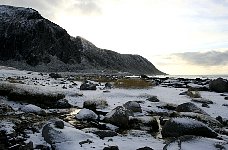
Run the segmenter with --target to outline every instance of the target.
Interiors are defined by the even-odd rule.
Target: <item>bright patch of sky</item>
[[[208,53],[212,52],[223,53],[227,53],[228,49],[228,0],[167,0],[163,1],[159,0],[74,0],[21,0],[2,0],[0,4],[8,4],[18,6],[31,7],[38,10],[43,16],[58,24],[67,30],[70,35],[75,36],[81,36],[95,44],[98,47],[112,50],[123,53],[139,54],[151,61],[158,69],[170,74],[228,74],[228,63],[227,61],[213,65],[210,63],[196,63],[202,59],[202,53]],[[219,57],[209,57],[208,61],[216,62],[219,61]],[[189,59],[189,52],[194,52],[193,59]],[[171,59],[166,59],[168,57]],[[211,71],[215,69],[216,71]]]

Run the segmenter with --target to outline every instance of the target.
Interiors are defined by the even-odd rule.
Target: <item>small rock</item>
[[[90,82],[85,82],[81,84],[80,89],[81,90],[96,90],[96,85]]]
[[[63,77],[59,74],[55,73],[50,73],[49,75],[50,77],[55,79],[60,78],[61,78]]]
[[[142,112],[142,110],[140,104],[134,101],[129,101],[123,105],[125,108],[133,112]]]
[[[138,150],[155,150],[151,148],[146,146],[146,147],[135,149]]]
[[[71,108],[72,106],[73,105],[69,104],[68,100],[65,99],[61,99],[56,102],[56,107],[62,109],[67,108]]]
[[[64,127],[64,122],[62,120],[59,120],[55,121],[55,127],[61,129],[65,128]]]
[[[112,84],[107,82],[106,84],[105,82],[105,89],[111,89],[113,87]]]
[[[116,132],[108,130],[99,130],[97,131],[91,132],[98,136],[102,139],[104,139],[106,137],[113,137],[118,135]]]
[[[228,100],[228,96],[227,96],[223,99]]]
[[[190,102],[186,102],[188,103],[185,103],[178,105],[176,109],[175,110],[175,111],[180,112],[191,112],[203,114],[208,115],[207,113],[198,107],[194,104]]]
[[[150,96],[152,97],[145,99],[151,102],[159,102],[159,98],[158,100],[157,96]]]
[[[202,107],[210,108],[210,106],[208,104],[204,103],[203,102]]]
[[[119,150],[118,146],[107,146],[109,147],[106,147],[102,150]]]
[[[85,109],[81,109],[75,116],[77,119],[82,120],[96,120],[98,117],[98,115],[91,110],[87,109],[83,108]]]

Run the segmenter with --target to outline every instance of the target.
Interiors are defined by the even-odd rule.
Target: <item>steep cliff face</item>
[[[163,74],[154,65],[144,58],[138,55],[134,55],[120,54],[113,51],[98,48],[90,42],[80,37],[71,37],[64,29],[41,16],[36,10],[29,8],[16,7],[3,5],[0,5],[0,58],[1,64],[6,65],[4,62],[12,61],[17,63],[10,63],[12,66],[24,69],[29,69],[22,67],[28,65],[30,70],[43,71],[75,71],[88,69],[107,70],[112,70],[137,74]],[[27,64],[25,65],[19,65],[21,64]]]
[[[1,5],[0,8],[0,60],[7,60],[11,59],[18,60],[25,60],[29,65],[34,66],[38,65],[40,62],[49,63],[50,61],[50,55],[54,55],[58,57],[62,62],[67,63],[72,59],[78,63],[80,63],[80,52],[77,48],[74,42],[71,42],[69,34],[63,29],[57,25],[42,17],[37,11],[30,8],[26,8],[7,6]]]

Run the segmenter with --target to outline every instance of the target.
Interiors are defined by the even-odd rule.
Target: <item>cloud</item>
[[[228,65],[228,50],[226,51],[222,51],[224,52],[219,51],[215,51],[201,52],[191,52],[177,53],[173,54],[173,55],[178,57],[187,62],[194,65],[207,66],[219,66]]]
[[[61,12],[69,15],[78,16],[83,15],[81,16],[97,15],[101,14],[101,10],[100,6],[99,8],[100,0],[66,0],[68,1],[62,0],[19,0],[1,0],[1,4],[17,6],[24,7],[28,7],[33,8],[40,12],[43,16],[48,18],[49,19],[54,20],[57,16],[58,12]]]
[[[76,10],[80,10],[81,14],[86,15],[91,15],[96,14],[96,15],[101,13],[101,9],[98,4],[98,1],[96,0],[74,0],[74,2],[71,8]]]

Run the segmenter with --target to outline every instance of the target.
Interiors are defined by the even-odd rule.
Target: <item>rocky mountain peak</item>
[[[135,74],[163,74],[151,63],[146,59],[138,55],[124,55],[113,51],[99,48],[87,40],[79,36],[75,38],[69,35],[66,30],[62,28],[58,25],[41,16],[38,11],[31,8],[16,7],[3,5],[0,5],[0,65],[6,65],[22,69],[40,71],[75,71],[73,72],[89,70],[106,70],[118,72],[127,72]]]

